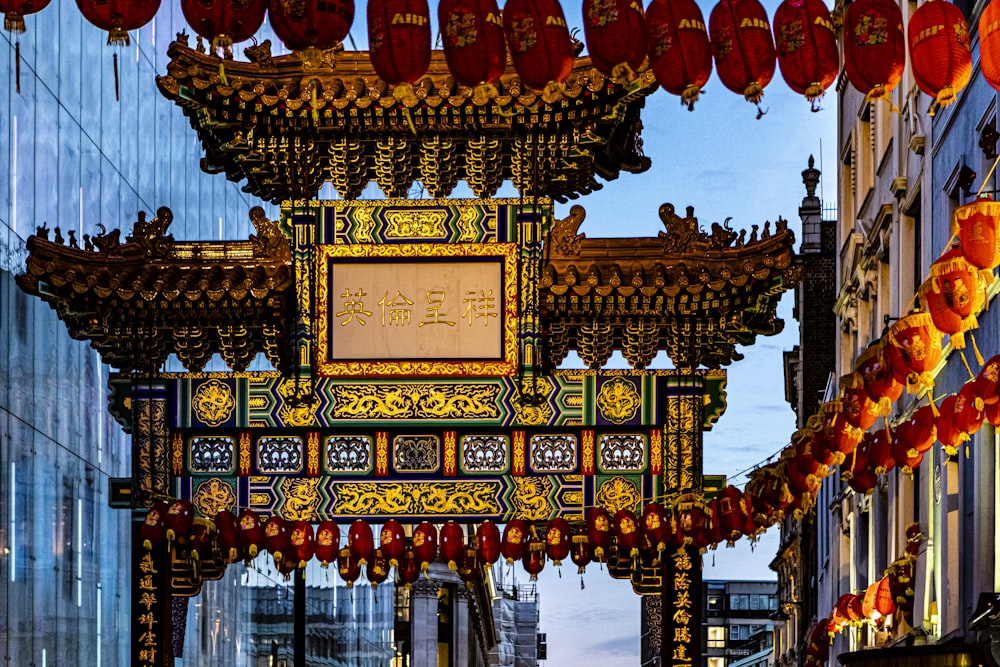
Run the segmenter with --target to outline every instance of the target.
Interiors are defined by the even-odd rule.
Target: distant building
[[[705,580],[704,585],[704,634],[703,667],[732,667],[736,664],[747,665],[742,661],[766,650],[770,656],[773,634],[772,616],[777,610],[777,583],[773,581],[731,581]]]
[[[496,633],[497,642],[489,654],[489,666],[494,667],[534,667],[546,659],[547,647],[545,640],[545,634],[539,633],[539,597],[534,583],[519,583],[515,580],[507,581],[503,580],[503,568],[499,565],[492,570],[497,576],[492,610]]]

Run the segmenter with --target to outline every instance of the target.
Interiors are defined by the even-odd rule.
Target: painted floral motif
[[[654,59],[660,57],[672,47],[673,43],[672,36],[669,30],[669,26],[664,24],[657,24],[650,32],[650,56]]]
[[[860,20],[854,29],[857,46],[871,46],[885,43],[888,39],[887,22],[886,18],[877,12],[869,11],[862,15]]]
[[[381,48],[385,41],[385,28],[383,19],[380,17],[374,17],[371,22],[369,28],[369,34],[370,36],[369,43],[371,51],[375,51]]]
[[[955,22],[953,25],[953,29],[956,41],[959,45],[966,49],[970,49],[970,42],[966,24],[963,22]]]
[[[475,17],[473,13],[463,9],[459,9],[452,13],[449,17],[447,24],[444,29],[444,35],[449,47],[465,47],[474,44],[478,38],[478,34],[475,23]]]
[[[729,27],[722,27],[712,37],[712,44],[714,49],[716,59],[724,59],[732,50],[732,35]]]
[[[538,36],[532,16],[517,16],[511,22],[511,32],[510,36],[511,48],[514,53],[523,53],[529,50],[537,43]]]
[[[609,25],[616,22],[619,18],[619,13],[616,0],[595,0],[591,5],[587,13],[587,20],[590,26],[595,28]]]
[[[804,42],[804,36],[801,21],[790,21],[782,25],[777,40],[777,44],[780,55],[785,56],[794,52],[803,46]]]

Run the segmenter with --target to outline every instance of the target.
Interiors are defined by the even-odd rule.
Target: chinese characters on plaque
[[[700,556],[697,550],[682,547],[668,557],[664,570],[663,608],[662,621],[664,626],[662,664],[672,667],[693,667],[700,664],[701,646],[701,610],[702,588]]]

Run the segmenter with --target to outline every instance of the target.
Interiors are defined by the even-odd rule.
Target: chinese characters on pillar
[[[701,650],[701,623],[702,581],[699,551],[686,548],[681,548],[671,555],[665,563],[662,614],[663,626],[661,664],[670,667],[699,667]]]
[[[171,633],[169,584],[166,577],[169,569],[166,549],[162,548],[158,551],[149,551],[143,548],[140,539],[133,537],[132,576],[133,580],[131,613],[132,621],[132,657],[131,664],[137,667],[159,667],[172,661],[173,655],[166,655],[170,650]]]

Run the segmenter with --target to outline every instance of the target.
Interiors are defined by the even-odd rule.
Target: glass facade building
[[[181,112],[157,93],[155,75],[164,71],[166,46],[185,25],[178,3],[164,3],[152,24],[132,34],[131,47],[106,47],[106,35],[84,20],[73,2],[53,2],[40,13],[27,16],[28,33],[18,36],[0,31],[0,75],[4,82],[0,103],[0,494],[0,650],[7,665],[127,665],[129,653],[129,512],[108,508],[108,478],[130,475],[129,439],[106,412],[108,369],[85,342],[72,341],[50,307],[18,290],[13,277],[24,270],[25,240],[43,223],[69,243],[84,245],[83,236],[97,234],[99,223],[127,234],[141,209],[152,215],[160,205],[172,208],[174,220],[169,232],[179,239],[247,238],[251,228],[246,212],[259,202],[242,193],[238,185],[200,171],[201,145]],[[20,63],[14,38],[19,37]]]

